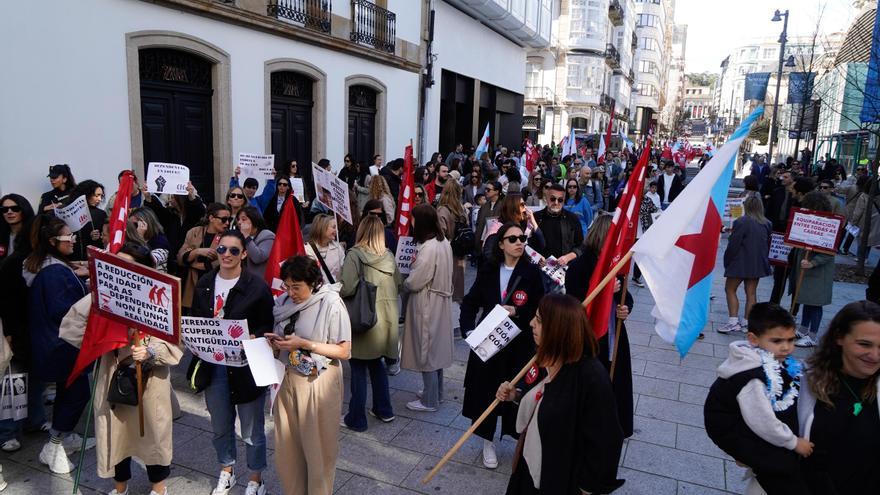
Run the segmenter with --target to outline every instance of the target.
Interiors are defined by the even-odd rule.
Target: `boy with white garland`
[[[775,303],[758,303],[752,309],[748,323],[747,340],[730,343],[729,357],[718,367],[718,377],[709,392],[704,407],[704,420],[707,433],[713,442],[742,465],[749,467],[754,473],[746,489],[746,494],[801,494],[809,492],[800,470],[799,456],[810,456],[814,447],[810,441],[795,435],[799,430],[796,404],[802,375],[802,364],[791,355],[796,337],[794,317]]]

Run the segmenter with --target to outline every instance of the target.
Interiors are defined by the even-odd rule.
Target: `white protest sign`
[[[735,220],[743,216],[743,198],[727,198],[724,207],[724,212],[722,222],[730,224]]]
[[[771,264],[782,266],[787,266],[788,262],[788,255],[791,249],[791,247],[784,244],[784,234],[776,232],[771,233],[771,239],[769,253],[769,260]]]
[[[250,338],[248,328],[247,320],[230,320],[206,318],[183,317],[181,328],[181,338],[187,349],[204,361],[214,364],[233,367],[242,367],[248,364],[246,356],[243,352],[242,343]]]
[[[398,268],[401,274],[405,275],[410,273],[411,265],[415,259],[418,249],[417,244],[411,236],[401,236],[398,241],[395,257]]]
[[[315,201],[316,201],[328,209],[333,210],[333,205],[332,194],[331,190],[332,174],[326,171],[313,162],[312,165],[312,170],[315,189]]]
[[[186,188],[189,181],[190,173],[189,168],[183,165],[158,162],[151,162],[148,164],[147,179],[148,192],[159,194],[184,195],[188,194]]]
[[[546,259],[531,247],[527,245],[525,247],[525,251],[532,263],[538,265],[542,272],[550,278],[556,285],[560,286],[564,285],[567,267],[558,264],[558,262],[556,258],[552,256]],[[541,265],[541,260],[545,261],[543,265]]]
[[[72,232],[76,232],[80,230],[91,221],[85,195],[81,195],[68,205],[62,208],[55,208],[54,211],[56,216],[65,222]]]
[[[286,366],[278,360],[273,359],[273,364],[276,370],[277,375],[280,377],[279,382],[280,383],[269,385],[270,394],[270,411],[273,411],[274,404],[284,376],[286,372]]]
[[[471,333],[465,340],[471,348],[484,362],[488,360],[512,341],[521,331],[510,319],[508,311],[500,305],[496,305],[493,309]]]
[[[248,357],[251,373],[257,386],[264,386],[280,384],[284,374],[279,375],[278,370],[274,363],[278,362],[275,358],[272,348],[265,337],[258,338],[244,341],[243,344],[245,353]],[[282,365],[282,372],[284,368]]]
[[[349,192],[349,189],[347,183],[335,176],[330,175],[331,181],[330,180],[331,191],[331,198],[333,205],[332,209],[344,219],[348,224],[353,224]]]
[[[300,203],[305,203],[306,201],[304,183],[302,178],[290,178],[291,186],[293,194]]]
[[[258,188],[255,195],[261,194],[267,182],[275,179],[274,155],[269,155],[246,153],[239,153],[238,162],[238,166],[240,170],[239,177],[239,186],[244,187],[244,181],[248,178],[254,178],[258,183]]]
[[[180,279],[129,261],[112,254],[90,247],[89,252],[90,286],[93,297],[93,309],[99,311],[104,316],[176,345],[179,341],[180,327]]]
[[[379,167],[374,165],[369,167],[369,172],[371,176],[378,176],[379,174]]]
[[[806,248],[829,253],[835,253],[839,236],[845,222],[845,218],[839,215],[797,208],[793,208],[785,238],[785,243],[797,247]]]

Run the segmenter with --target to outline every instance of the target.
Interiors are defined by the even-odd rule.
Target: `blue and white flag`
[[[490,138],[489,129],[489,123],[486,124],[485,130],[481,139],[476,149],[475,154],[476,159],[480,160],[483,154],[489,152],[489,136]]]

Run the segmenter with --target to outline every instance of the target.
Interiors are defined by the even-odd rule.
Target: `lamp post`
[[[771,164],[773,163],[773,153],[774,143],[777,136],[777,129],[778,125],[777,118],[780,88],[783,68],[783,63],[785,56],[785,48],[787,40],[787,24],[789,16],[789,10],[781,13],[777,8],[771,21],[774,22],[783,21],[783,29],[779,39],[780,46],[780,50],[778,66],[774,105],[771,123],[769,142],[769,148],[768,159]]]

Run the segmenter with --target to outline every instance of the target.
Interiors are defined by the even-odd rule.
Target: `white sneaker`
[[[265,495],[267,490],[265,485],[263,482],[249,481],[247,485],[245,495]]]
[[[13,438],[4,442],[0,446],[0,450],[7,452],[14,452],[20,449],[21,445],[17,439]]]
[[[437,407],[429,407],[422,404],[421,400],[417,400],[406,403],[406,408],[414,411],[425,412],[433,412],[437,411]]]
[[[129,495],[129,488],[127,485],[125,491],[121,492],[119,492],[114,488],[110,493],[109,491],[109,495]]]
[[[215,489],[212,491],[212,495],[227,495],[231,489],[235,486],[236,480],[234,472],[229,472],[222,469]]]
[[[40,462],[48,466],[51,472],[58,474],[65,474],[73,471],[74,466],[69,460],[62,444],[57,444],[50,441],[45,444],[39,455]]]
[[[83,437],[75,433],[70,433],[62,440],[62,444],[66,453],[71,455],[81,450]],[[96,439],[93,437],[88,437],[86,440],[86,444],[85,449],[87,450],[95,447],[96,443]]]
[[[795,346],[800,347],[806,348],[813,347],[817,345],[815,341],[808,335],[804,336],[795,341]]]
[[[150,495],[168,495],[168,492],[167,487],[166,487],[161,494],[152,490],[151,489]]]
[[[421,399],[423,395],[423,390],[419,389],[415,394],[417,397],[417,398]],[[441,397],[439,400],[439,403],[443,403],[444,401],[445,400]]]
[[[721,327],[716,329],[717,333],[728,334],[734,332],[742,332],[742,328],[738,321],[736,322],[729,322]]]
[[[484,440],[483,445],[483,463],[486,468],[491,469],[496,469],[498,466],[498,461],[495,447],[493,442],[488,440]]]

